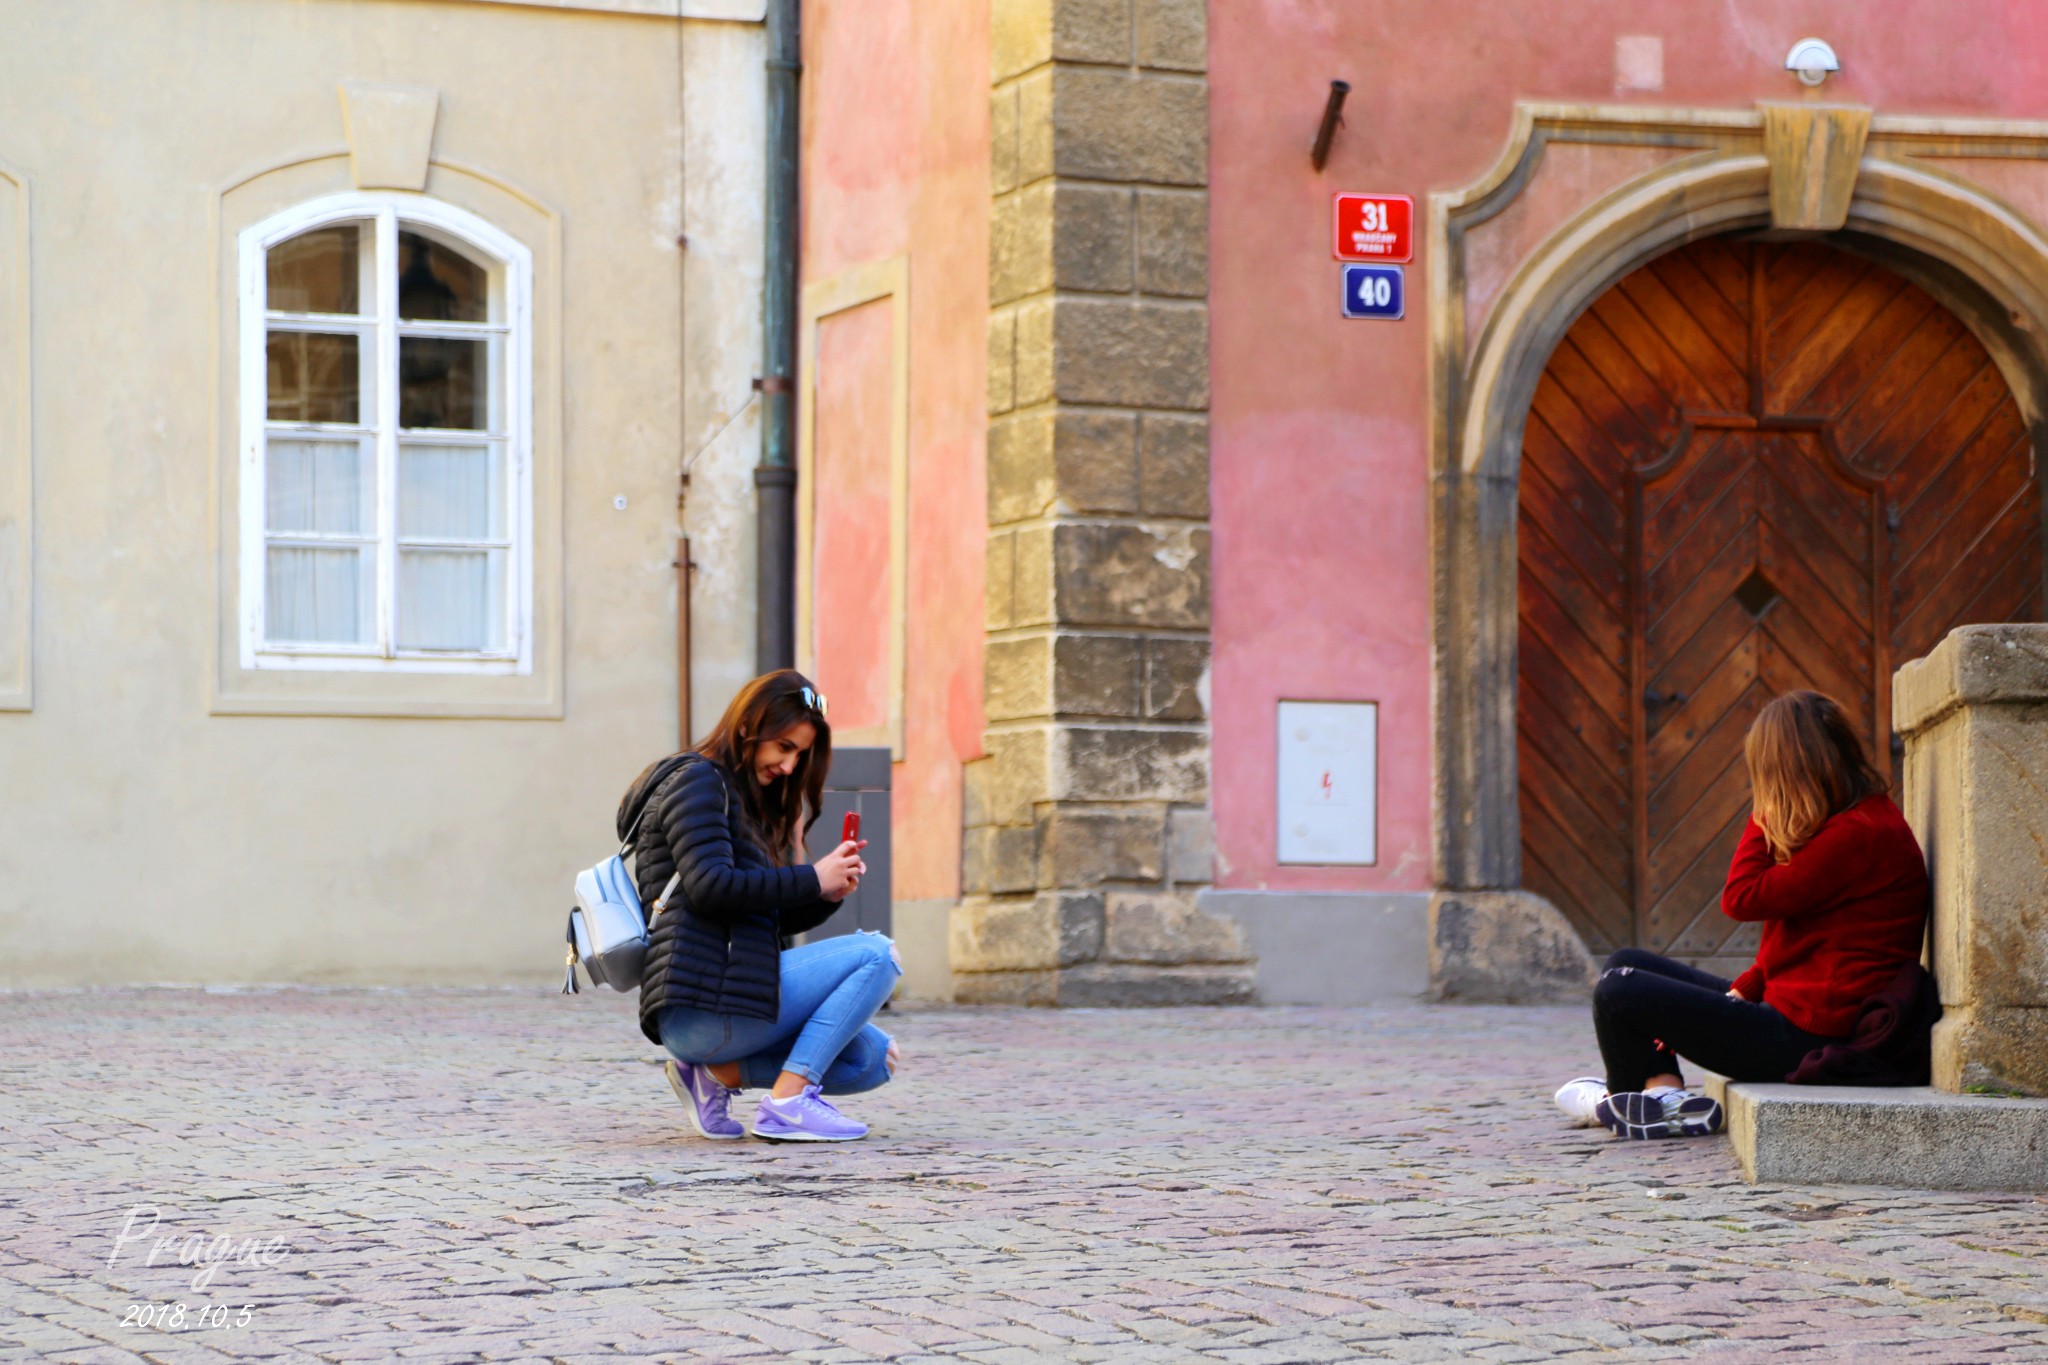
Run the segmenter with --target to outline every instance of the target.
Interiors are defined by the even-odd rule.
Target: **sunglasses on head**
[[[799,697],[807,707],[822,717],[827,716],[827,700],[824,695],[816,691],[813,687],[806,685],[799,690]]]

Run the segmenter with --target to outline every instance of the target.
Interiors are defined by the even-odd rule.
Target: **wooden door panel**
[[[1748,473],[1748,464],[1738,449],[1726,440],[1726,432],[1714,431],[1693,442],[1673,472],[1684,477],[1674,479],[1669,488],[1661,491],[1646,490],[1642,533],[1661,544],[1670,544]]]
[[[1530,843],[1529,860],[1549,871],[1556,884],[1569,889],[1563,905],[1572,905],[1573,918],[1592,939],[1617,944],[1631,941],[1634,912],[1627,892],[1613,888],[1607,876],[1616,869],[1593,867],[1564,832],[1556,827],[1539,806],[1526,808],[1524,818]]]
[[[1668,444],[1676,425],[1675,413],[1642,408],[1623,398],[1605,375],[1596,369],[1570,336],[1561,344],[1546,372],[1581,415],[1603,436],[1610,454],[1601,464],[1627,466],[1632,451]]]
[[[1834,547],[1865,571],[1869,568],[1872,526],[1870,497],[1864,491],[1849,487],[1825,473],[1825,452],[1789,449],[1796,443],[1782,442],[1765,454],[1766,472],[1773,485],[1771,503],[1774,519],[1787,504],[1803,516],[1811,519],[1826,532]]]
[[[1991,515],[1978,540],[1963,547],[1957,567],[1926,591],[1924,597],[1909,606],[1902,604],[1900,628],[1938,643],[1942,635],[1964,620],[1964,607],[1981,593],[1986,577],[1995,575],[2015,558],[2037,566],[2040,542],[2037,490],[2030,486],[2017,492],[2011,501]],[[1929,623],[1939,624],[1931,633],[1924,627]]]
[[[1624,280],[1617,288],[1638,313],[1665,338],[1704,388],[1721,399],[1723,411],[1738,411],[1748,388],[1740,349],[1732,354],[1717,343],[1701,322],[1700,315],[1688,307],[1654,274],[1654,267]],[[1741,336],[1746,330],[1746,320],[1722,301],[1722,317],[1708,321],[1719,329],[1738,328],[1732,335]]]
[[[2029,437],[2015,412],[2002,410],[1991,415],[1943,455],[1942,461],[1927,460],[1928,469],[1906,468],[1887,481],[1892,516],[1897,525],[1890,539],[1893,563],[1907,559],[1945,521],[1949,511],[1999,462],[2023,458],[2031,453]]]
[[[2042,491],[2020,412],[1982,345],[1934,298],[1888,269],[1817,242],[1766,244],[1714,238],[1668,254],[1622,280],[1588,308],[1553,354],[1525,425],[1521,501],[1519,743],[1525,883],[1556,902],[1596,948],[1636,942],[1727,965],[1753,949],[1757,931],[1720,916],[1717,894],[1749,803],[1741,741],[1765,701],[1786,689],[1812,687],[1836,697],[1879,752],[1889,753],[1889,672],[1960,623],[2039,618],[2042,610]]]
[[[1730,308],[1746,322],[1750,298],[1749,252],[1747,248],[1719,238],[1703,240],[1686,254],[1691,263],[1714,287]]]
[[[1915,341],[1915,349],[1895,363],[1832,423],[1838,446],[1852,465],[1878,475],[1895,462],[1885,452],[1911,446],[1949,397],[1971,375],[1982,348],[1947,315],[1940,314],[1940,326],[1927,328]],[[1922,352],[1939,348],[1939,353],[1923,358]]]
[[[1693,734],[1692,742],[1678,749],[1679,759],[1660,771],[1659,780],[1648,792],[1649,823],[1653,832],[1680,819],[1703,790],[1731,763],[1740,760],[1749,722],[1768,698],[1759,684],[1760,676],[1751,642],[1745,640],[1744,658],[1731,659],[1729,666],[1717,672],[1717,679],[1726,678],[1732,686],[1733,699],[1716,710],[1706,697],[1695,697],[1686,715],[1668,720],[1663,728],[1668,732]]]
[[[1628,787],[1628,734],[1616,720],[1616,712],[1626,712],[1626,696],[1620,696],[1609,709],[1594,701],[1538,634],[1522,633],[1522,691],[1541,699],[1568,735],[1579,736],[1589,756],[1626,791]]]
[[[1807,555],[1796,545],[1788,545],[1776,525],[1764,524],[1759,533],[1759,572],[1783,594],[1799,602],[1803,613],[1831,640],[1836,642],[1840,653],[1859,669],[1868,666],[1871,640],[1867,590],[1859,594],[1851,584],[1844,592],[1853,602],[1843,604],[1823,579],[1814,573]]]
[[[1717,831],[1729,820],[1746,808],[1749,800],[1747,776],[1739,759],[1716,774],[1701,788],[1686,815],[1673,821],[1670,828],[1652,845],[1648,860],[1648,902],[1653,908],[1711,844]],[[1725,875],[1727,862],[1720,864]]]
[[[1860,660],[1844,658],[1842,641],[1829,642],[1808,620],[1793,601],[1780,600],[1766,612],[1758,639],[1760,666],[1774,678],[1804,677],[1812,687],[1848,705],[1858,705],[1869,696],[1869,678]]]
[[[1574,335],[1574,344],[1614,398],[1634,418],[1634,425],[1650,442],[1667,445],[1677,439],[1686,400],[1684,389],[1674,390],[1659,381],[1635,351],[1610,330],[1601,314],[1589,314]],[[1632,442],[1642,438],[1630,433],[1626,439]],[[1694,385],[1702,399],[1707,397],[1704,390]],[[1685,374],[1681,365],[1675,367],[1677,375]]]
[[[1524,540],[1523,563],[1526,570],[1522,592],[1526,595],[1532,585],[1555,602],[1558,609],[1568,616],[1576,633],[1583,636],[1593,656],[1608,661],[1618,674],[1625,673],[1628,645],[1628,625],[1595,583],[1579,571],[1539,522],[1524,516],[1519,528]]]
[[[1567,831],[1575,844],[1615,882],[1618,892],[1631,859],[1628,829],[1628,805],[1625,792],[1615,791],[1613,801],[1602,801],[1586,792],[1570,773],[1552,763],[1549,753],[1532,745],[1522,745],[1521,787],[1533,802],[1543,808],[1561,830]]]
[[[1942,470],[1986,427],[2009,417],[2013,420],[2012,437],[2019,437],[2018,414],[1999,372],[1987,362],[1962,383],[1933,424],[1910,444],[1896,451],[1897,462],[1883,470],[1867,464],[1863,466],[1886,478],[1889,503],[1894,509],[1909,506],[1924,490],[1938,482]]]
[[[1764,528],[1754,519],[1745,528],[1746,533],[1723,543],[1712,559],[1675,583],[1675,597],[1668,604],[1652,599],[1645,612],[1646,674],[1655,676],[1665,659],[1676,654],[1740,587],[1749,576],[1758,557],[1758,533]]]
[[[1588,310],[1654,386],[1676,410],[1725,410],[1741,397],[1741,378],[1715,368],[1716,388],[1696,373],[1670,341],[1619,291],[1610,291]]]
[[[1728,481],[1717,501],[1667,539],[1652,540],[1649,534],[1662,528],[1654,525],[1646,529],[1643,563],[1643,594],[1649,618],[1657,623],[1720,561],[1732,557],[1743,562],[1726,590],[1731,591],[1748,572],[1756,554],[1757,480],[1746,473]],[[1683,618],[1678,628],[1688,630],[1688,622],[1695,627],[1698,618]],[[1708,603],[1710,607],[1721,599],[1715,595]]]
[[[1902,289],[1890,297],[1857,344],[1850,346],[1798,401],[1801,410],[1828,416],[1858,402],[1889,411],[1898,395],[1888,395],[1888,389],[1904,390],[1920,382],[1958,340],[1958,328],[1948,313],[1918,289]]]
[[[1734,708],[1744,706],[1760,675],[1758,655],[1759,636],[1742,629],[1734,647],[1735,657],[1725,666],[1712,666],[1692,674],[1683,673],[1676,661],[1651,683],[1653,691],[1685,697],[1660,724],[1648,731],[1644,759],[1654,771],[1669,773],[1685,760],[1688,749]],[[1709,631],[1703,629],[1699,638],[1709,637]],[[1761,702],[1748,706],[1753,711]]]
[[[1775,357],[1776,366],[1766,398],[1766,410],[1777,414],[1804,414],[1812,410],[1808,395],[1820,382],[1857,345],[1866,331],[1875,329],[1887,307],[1907,285],[1893,277],[1893,284],[1865,278],[1841,297],[1806,336]],[[1871,349],[1859,347],[1867,355]]]
[[[1687,716],[1706,716],[1708,712],[1692,708],[1711,707],[1716,694],[1740,695],[1736,680],[1758,676],[1757,639],[1740,607],[1731,602],[1717,612],[1670,662],[1653,675],[1647,690],[1662,697],[1683,698],[1682,710],[1668,721],[1658,719],[1671,703],[1646,707],[1646,751],[1638,761],[1649,766],[1647,771],[1664,772],[1683,759],[1683,746],[1666,736],[1684,734]]]

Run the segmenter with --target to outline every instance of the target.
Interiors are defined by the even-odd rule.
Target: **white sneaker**
[[[1603,1078],[1581,1077],[1569,1081],[1555,1092],[1554,1101],[1575,1127],[1595,1127],[1601,1125],[1595,1107],[1609,1095]]]

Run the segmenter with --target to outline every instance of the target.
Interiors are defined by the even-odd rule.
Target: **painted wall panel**
[[[949,901],[960,894],[962,762],[979,754],[981,738],[986,423],[984,374],[988,285],[990,6],[981,3],[931,4],[908,0],[806,0],[804,7],[803,273],[807,288],[895,258],[907,257],[907,504],[914,524],[907,545],[904,758],[893,774],[896,903]]]
[[[885,728],[890,724],[892,683],[889,653],[892,499],[893,299],[883,299],[840,312],[819,322],[815,376],[817,412],[811,486],[804,494],[813,503],[812,612],[814,678],[829,695],[836,732]]]

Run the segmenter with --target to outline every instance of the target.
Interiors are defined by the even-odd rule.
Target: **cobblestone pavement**
[[[724,1360],[1211,1361],[1655,1359],[2048,1360],[2048,1199],[1746,1186],[1723,1140],[1629,1145],[1561,1126],[1547,1092],[1593,1059],[1582,1011],[1466,1008],[1113,1012],[913,1011],[891,1015],[909,1068],[889,1090],[848,1102],[877,1132],[847,1149],[706,1143],[691,1136],[624,999],[511,992],[134,991],[0,995],[0,1360]],[[178,1258],[202,1249],[226,1258],[200,1286]]]

